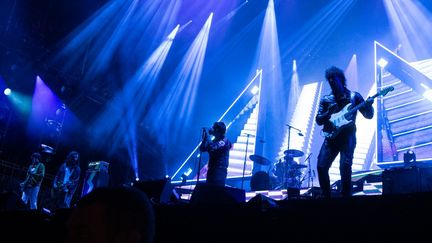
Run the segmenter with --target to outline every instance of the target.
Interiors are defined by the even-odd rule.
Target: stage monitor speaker
[[[171,183],[169,179],[160,179],[158,180],[140,181],[133,183],[133,187],[145,192],[152,202],[159,203],[167,203],[171,201],[176,200],[178,199],[174,190],[174,186]]]
[[[263,210],[269,209],[270,208],[274,208],[278,207],[277,201],[271,198],[261,194],[257,194],[257,195],[250,199],[247,203],[247,205],[253,208],[257,208]]]
[[[425,167],[420,170],[421,174],[420,175],[420,190],[423,192],[432,192],[432,167]]]
[[[383,181],[383,195],[412,193],[421,192],[421,172],[420,168],[416,167],[403,167],[399,168],[394,168],[388,169],[383,171],[382,175]]]
[[[109,163],[102,161],[97,161],[95,162],[90,162],[88,165],[85,176],[81,196],[84,196],[89,193],[96,188],[101,187],[105,187],[109,185],[109,173],[108,171]]]
[[[244,203],[246,200],[246,195],[245,190],[231,187],[227,187],[214,185],[211,185],[204,183],[197,185],[194,190],[191,197],[190,202],[191,204],[220,205],[230,205]]]

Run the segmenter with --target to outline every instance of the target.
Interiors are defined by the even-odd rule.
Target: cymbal
[[[291,150],[285,150],[284,153],[286,156],[296,157],[300,157],[304,155],[304,153],[302,151],[293,149],[289,149]]]
[[[253,161],[259,164],[264,165],[268,165],[270,164],[270,160],[267,159],[261,156],[257,155],[250,155],[249,158]]]
[[[305,168],[308,166],[301,164],[293,164],[288,166],[290,167],[288,168],[299,169]]]
[[[41,152],[53,154],[51,153],[54,153],[54,149],[51,147],[47,145],[43,144],[40,145],[41,149]]]

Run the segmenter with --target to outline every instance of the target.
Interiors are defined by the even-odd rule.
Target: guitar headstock
[[[388,86],[390,87],[387,87],[383,89],[378,93],[383,96],[384,96],[388,94],[389,92],[394,90],[394,87],[392,86]]]

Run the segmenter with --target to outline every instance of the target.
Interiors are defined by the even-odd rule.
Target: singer
[[[225,186],[225,182],[227,175],[227,170],[229,163],[229,152],[232,147],[232,143],[227,139],[225,135],[226,131],[226,125],[222,122],[215,122],[208,132],[204,127],[203,132],[203,138],[200,147],[200,152],[208,152],[209,156],[208,168],[206,180],[206,184]],[[214,139],[210,141],[210,135],[214,135]]]

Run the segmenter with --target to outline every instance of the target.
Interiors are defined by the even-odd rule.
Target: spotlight
[[[10,88],[6,88],[4,91],[4,93],[7,97],[8,96],[11,94],[11,89]]]
[[[253,86],[252,90],[251,88],[251,92],[253,95],[257,94],[257,93],[259,90],[258,86]]]
[[[141,180],[137,177],[135,179],[135,181],[139,182],[137,181]]]
[[[382,58],[380,58],[377,64],[381,67],[384,68],[388,63],[388,61]]]
[[[187,171],[182,174],[181,179],[182,177],[182,182],[183,184],[186,183],[187,179],[190,175],[192,173],[192,169],[190,168],[188,168]]]
[[[189,169],[183,174],[188,177],[192,172],[192,169],[191,168],[187,168]]]
[[[408,150],[404,155],[404,162],[405,164],[414,163],[416,162],[416,157],[415,153],[411,150]]]
[[[167,38],[169,39],[167,40],[173,41],[179,29],[180,25],[178,24],[173,31],[169,34]]]

